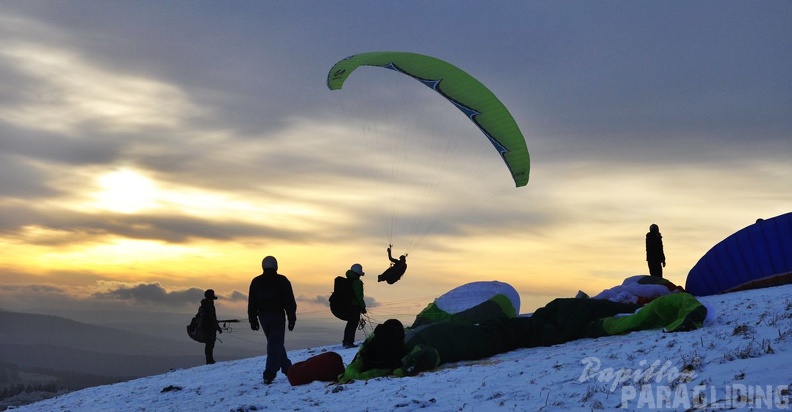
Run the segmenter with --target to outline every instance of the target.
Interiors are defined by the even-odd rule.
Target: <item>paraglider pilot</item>
[[[391,250],[393,245],[389,245],[387,249],[388,257],[391,263],[391,266],[378,276],[378,282],[386,281],[389,284],[393,284],[399,280],[403,276],[407,269],[406,254],[402,255],[397,259],[393,258]]]
[[[213,351],[217,338],[217,333],[222,333],[222,330],[219,325],[217,319],[216,310],[214,305],[214,301],[217,297],[213,289],[207,289],[204,294],[204,298],[201,302],[201,307],[203,311],[204,320],[201,325],[204,329],[204,334],[207,338],[205,342],[205,352],[206,364],[214,364]]]
[[[662,237],[657,224],[651,224],[649,232],[646,235],[646,258],[651,276],[654,276],[662,278],[663,267],[666,267],[666,262],[663,247]]]
[[[279,369],[285,376],[292,364],[288,356],[284,345],[285,337],[285,330],[293,331],[295,326],[297,306],[291,284],[287,277],[278,273],[278,263],[275,257],[267,256],[262,261],[263,273],[252,280],[250,286],[248,300],[248,319],[252,330],[256,331],[262,329],[267,339],[267,355],[263,377],[263,382],[268,385],[272,383]]]

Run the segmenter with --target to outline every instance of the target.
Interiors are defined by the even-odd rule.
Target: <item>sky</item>
[[[408,378],[387,377],[355,381],[341,385],[317,381],[293,387],[281,373],[270,386],[260,382],[265,357],[255,357],[172,371],[164,374],[77,391],[14,409],[23,412],[63,410],[76,411],[181,411],[189,404],[195,410],[218,411],[254,411],[287,409],[305,411],[393,411],[567,410],[580,411],[603,410],[678,410],[786,410],[790,409],[789,372],[777,365],[789,365],[792,319],[789,315],[791,285],[705,297],[700,300],[710,309],[704,327],[690,332],[665,333],[660,329],[638,331],[625,335],[577,340],[549,347],[524,348],[478,360],[442,364],[436,369]],[[292,351],[288,354],[294,363],[327,351],[339,353],[345,364],[351,362],[357,351],[337,345]]]
[[[276,255],[297,296],[299,320],[325,319],[332,279],[356,263],[363,264],[369,310],[380,318],[412,316],[435,297],[471,280],[500,280],[518,289],[526,313],[559,296],[598,292],[632,275],[647,273],[643,238],[651,223],[658,224],[664,237],[668,279],[683,286],[688,272],[708,248],[756,220],[790,212],[792,163],[792,3],[785,1],[558,2],[310,2],[62,2],[15,0],[0,2],[0,249],[0,305],[2,309],[46,314],[192,312],[207,287],[217,290],[219,316],[243,318],[250,279],[260,273],[261,258]],[[456,65],[484,83],[503,102],[521,128],[531,157],[530,182],[515,189],[502,162],[482,134],[447,102],[418,83],[378,68],[359,69],[341,90],[329,91],[326,73],[335,62],[355,53],[386,50],[407,51],[435,56]],[[391,242],[396,254],[408,253],[409,272],[395,285],[375,282],[388,263],[385,249]],[[433,137],[470,142],[452,151]],[[398,178],[387,172],[396,164],[403,170]]]

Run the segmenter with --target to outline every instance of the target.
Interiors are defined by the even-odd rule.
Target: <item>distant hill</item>
[[[161,339],[112,328],[91,325],[55,316],[0,311],[0,342],[5,345],[50,345],[56,347],[78,349],[92,352],[117,354],[157,356],[161,355],[170,356],[202,354],[192,342]]]
[[[84,350],[52,345],[16,345],[0,344],[0,358],[3,362],[12,363],[26,370],[32,369],[58,371],[66,371],[75,373],[117,377],[121,376],[138,377],[167,372],[171,369],[190,367],[204,364],[203,353],[198,354],[177,356],[159,355],[148,356],[123,353],[106,353],[94,350]]]
[[[202,365],[204,361],[202,344],[187,339],[179,340],[165,339],[107,327],[91,325],[55,316],[22,313],[0,310],[0,363],[3,367],[4,382],[0,382],[0,387],[22,384],[55,382],[64,387],[74,389],[163,373],[170,370]],[[242,358],[260,355],[260,352],[237,350],[230,357]],[[229,355],[227,350],[224,357]]]

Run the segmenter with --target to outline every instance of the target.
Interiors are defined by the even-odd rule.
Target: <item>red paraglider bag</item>
[[[334,381],[344,372],[345,368],[341,356],[335,352],[326,352],[314,356],[300,362],[295,363],[289,368],[287,376],[289,383],[293,386],[303,385],[315,381]]]

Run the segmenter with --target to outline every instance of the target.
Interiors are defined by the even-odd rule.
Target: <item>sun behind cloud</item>
[[[120,213],[134,213],[144,209],[155,207],[156,203],[156,186],[152,180],[141,174],[131,169],[120,169],[100,176],[97,180],[100,190],[95,196],[96,207]]]

